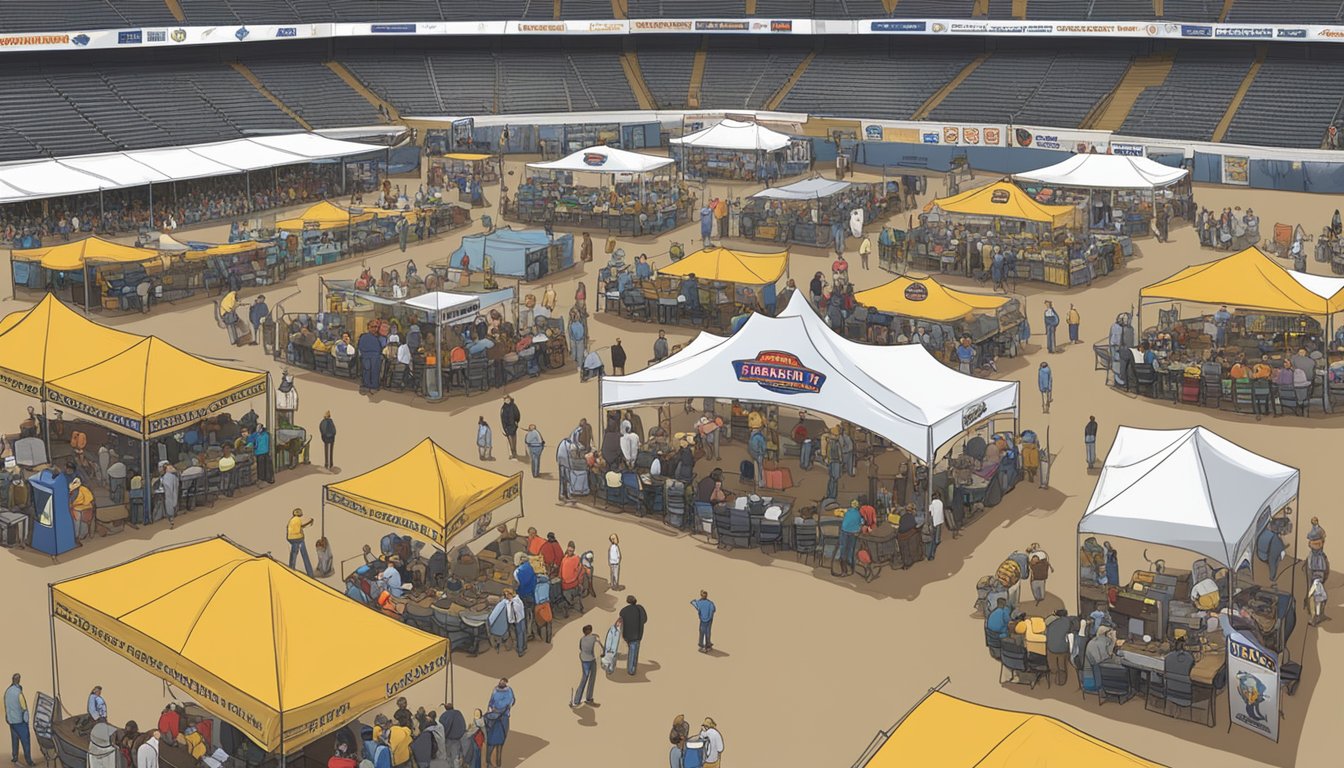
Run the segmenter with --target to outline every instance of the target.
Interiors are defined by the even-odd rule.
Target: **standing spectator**
[[[840,531],[838,556],[841,561],[841,575],[847,575],[854,572],[858,537],[863,525],[862,515],[857,504],[850,504],[843,514]]]
[[[700,737],[705,742],[703,768],[719,768],[722,754],[724,750],[724,743],[723,738],[717,728],[716,722],[710,717],[706,717],[703,722]]]
[[[941,533],[946,521],[944,506],[940,492],[935,491],[930,501],[926,523],[931,529],[931,536],[927,542],[926,559],[932,562],[935,558],[936,551],[941,542]]]
[[[1226,339],[1227,329],[1231,321],[1232,315],[1228,310],[1227,305],[1223,305],[1213,314],[1213,319],[1215,327],[1215,343],[1217,347],[1222,348],[1226,345]]]
[[[592,625],[585,625],[582,629],[583,634],[579,641],[579,658],[581,665],[581,678],[571,700],[571,707],[579,707],[581,695],[585,703],[595,706],[594,693],[596,674],[596,646],[599,638],[594,634]]]
[[[1094,416],[1089,416],[1089,422],[1085,425],[1084,438],[1087,465],[1089,470],[1093,469],[1096,462],[1096,441],[1098,425]]]
[[[1037,606],[1044,599],[1046,591],[1046,581],[1053,568],[1049,561],[1048,556],[1037,543],[1033,543],[1027,551],[1031,590]]]
[[[653,345],[653,355],[652,363],[657,363],[669,356],[669,348],[664,329],[659,329],[658,336]]]
[[[613,375],[625,375],[625,367],[627,359],[627,355],[621,343],[621,339],[617,337],[614,344],[610,349],[610,355],[612,363],[612,371]]]
[[[865,234],[860,243],[858,249],[862,269],[869,270],[869,259],[872,249],[872,245],[870,237]]]
[[[516,448],[517,444],[517,434],[521,416],[520,411],[511,396],[506,395],[500,410],[501,425],[509,445],[510,457],[517,458]]]
[[[329,470],[333,468],[334,464],[334,444],[336,437],[337,431],[330,411],[326,411],[319,425],[319,433],[323,444],[324,452],[324,468]]]
[[[1047,339],[1047,353],[1055,353],[1057,327],[1060,321],[1059,315],[1053,307],[1053,303],[1049,300],[1045,301],[1044,321]]]
[[[31,756],[28,704],[21,685],[21,674],[13,673],[11,685],[5,690],[4,700],[5,717],[11,734],[12,748],[12,763],[19,764],[19,750],[21,745],[27,766],[34,766]]]
[[[712,624],[716,610],[716,606],[708,597],[707,591],[701,589],[699,599],[690,601],[697,613],[699,621],[698,634],[698,646],[699,652],[706,653],[713,648],[711,637]]]
[[[181,496],[181,479],[175,466],[165,460],[160,462],[159,469],[161,474],[159,482],[162,493],[162,502],[164,515],[169,521],[171,531],[175,526],[175,519]]]
[[[577,309],[572,309],[569,316],[569,337],[572,348],[573,358],[582,375],[582,367],[586,354],[587,348],[586,339],[587,333]]]
[[[253,339],[251,343],[254,345],[258,344],[260,338],[260,330],[263,324],[270,314],[270,311],[264,295],[259,295],[249,309],[249,318],[253,331]]]
[[[478,458],[484,461],[493,460],[492,453],[492,431],[490,427],[483,416],[479,416],[476,438],[476,443],[478,450]]]
[[[621,556],[622,554],[619,545],[619,538],[617,534],[613,533],[609,538],[610,545],[608,558],[610,571],[610,588],[614,590],[618,590],[623,588],[620,583]]]
[[[545,442],[541,434],[535,424],[529,424],[527,432],[524,438],[524,443],[529,453],[531,468],[531,475],[535,478],[540,476],[540,464],[542,452],[544,448]]]
[[[527,608],[521,597],[513,589],[505,589],[503,595],[506,603],[505,610],[506,619],[510,629],[515,635],[516,652],[520,658],[526,654],[527,632]]]
[[[255,460],[258,481],[264,481],[270,484],[274,484],[274,470],[271,452],[271,436],[264,425],[259,424],[256,431],[248,436],[247,443],[251,445]]]
[[[290,546],[289,565],[291,569],[295,568],[297,559],[301,554],[307,576],[313,576],[313,571],[305,542],[304,529],[314,524],[312,519],[304,520],[302,508],[295,508],[287,525],[287,540]]]
[[[381,378],[382,344],[376,331],[376,323],[371,322],[366,331],[359,336],[356,346],[361,372],[361,381],[360,394],[366,394],[379,390]]]
[[[728,237],[729,211],[729,205],[726,197],[719,198],[714,201],[714,215],[718,225],[718,235],[721,240]]]
[[[580,252],[580,259],[582,263],[587,263],[593,261],[593,243],[590,234],[586,232],[581,233]]]
[[[155,729],[150,732],[148,739],[140,745],[135,754],[136,768],[160,768],[159,752],[161,731]]]
[[[1038,387],[1040,391],[1042,400],[1042,411],[1047,415],[1050,411],[1050,406],[1052,402],[1052,388],[1053,390],[1052,372],[1047,362],[1041,361],[1038,373]]]
[[[516,703],[516,697],[508,683],[508,678],[501,678],[496,688],[492,691],[485,716],[487,755],[487,765],[492,764],[497,768],[502,765],[502,751],[510,726],[512,706]]]
[[[439,724],[442,729],[446,745],[446,758],[449,768],[456,768],[460,765],[463,751],[462,746],[463,738],[466,734],[466,723],[463,714],[454,708],[454,703],[445,703],[445,710],[439,717]]]
[[[1071,302],[1067,315],[1067,319],[1069,340],[1072,345],[1080,342],[1080,314],[1074,305]]]
[[[107,708],[105,700],[102,694],[102,686],[94,686],[91,691],[88,701],[88,713],[90,718],[97,722],[107,722]]]
[[[700,210],[700,226],[702,241],[702,247],[708,248],[711,242],[711,238],[713,229],[713,211],[707,202]]]
[[[1070,651],[1070,636],[1077,631],[1077,619],[1069,617],[1065,609],[1059,609],[1051,616],[1046,618],[1045,625],[1046,648],[1049,670],[1056,676],[1056,684],[1064,686],[1067,682],[1067,670],[1070,665],[1069,659]]]
[[[634,676],[637,667],[639,648],[647,621],[647,613],[644,607],[638,604],[635,596],[631,595],[626,598],[627,605],[621,609],[619,615],[622,625],[622,633],[627,645],[627,671],[628,675]]]

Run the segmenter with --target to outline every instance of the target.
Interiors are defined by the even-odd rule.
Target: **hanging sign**
[[[1261,646],[1249,637],[1231,628],[1230,623],[1224,622],[1223,630],[1226,634],[1230,691],[1228,696],[1231,720],[1239,726],[1278,742],[1280,677],[1277,654]]]
[[[798,357],[789,353],[777,351],[762,351],[753,360],[736,360],[733,364],[737,379],[742,382],[755,383],[767,390],[781,394],[819,393],[826,380],[826,375],[803,366]]]

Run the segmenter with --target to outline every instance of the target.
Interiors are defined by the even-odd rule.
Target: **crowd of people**
[[[605,229],[622,229],[618,219],[630,217],[634,227],[624,228],[631,235],[657,234],[676,227],[687,220],[691,198],[684,183],[661,179],[643,182],[621,182],[605,188],[585,187],[552,179],[532,177],[519,187],[513,200],[505,196],[501,199],[501,215],[530,223],[543,225],[549,234],[556,222],[592,224]]]
[[[1250,207],[1243,212],[1240,206],[1223,208],[1219,213],[1206,208],[1200,208],[1193,222],[1201,246],[1228,251],[1240,250],[1260,242],[1260,219]]]

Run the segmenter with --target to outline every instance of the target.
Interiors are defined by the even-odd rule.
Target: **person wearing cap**
[[[251,344],[255,345],[259,343],[260,335],[260,330],[264,322],[270,315],[270,310],[266,302],[266,297],[263,295],[258,295],[249,308],[249,320],[253,330],[252,340]]]
[[[161,474],[159,483],[162,491],[162,503],[164,516],[169,520],[171,530],[174,526],[180,498],[181,484],[180,476],[175,466],[166,461],[159,461],[158,468]]]
[[[699,736],[704,742],[704,759],[703,768],[719,768],[722,754],[725,748],[723,738],[717,728],[717,724],[712,717],[707,717],[703,720]]]
[[[312,519],[304,520],[302,508],[295,508],[287,525],[287,540],[290,546],[289,565],[291,569],[295,568],[297,559],[301,554],[307,576],[313,577],[313,571],[309,555],[305,544],[304,529],[314,524]]]

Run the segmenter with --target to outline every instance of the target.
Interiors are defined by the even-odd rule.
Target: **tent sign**
[[[803,366],[798,357],[789,353],[777,351],[761,351],[753,360],[736,360],[733,364],[737,379],[742,382],[755,383],[769,391],[781,394],[819,393],[826,380],[826,375]]]
[[[928,299],[928,290],[926,286],[921,283],[912,283],[904,289],[903,294],[905,299],[912,302],[919,302]]]
[[[1258,645],[1255,641],[1225,625],[1224,630],[1227,634],[1228,669],[1232,684],[1229,696],[1230,717],[1235,724],[1278,742],[1280,675],[1277,654]]]
[[[588,152],[583,155],[583,161],[586,165],[594,167],[600,167],[606,164],[608,157],[602,153],[594,152]]]

